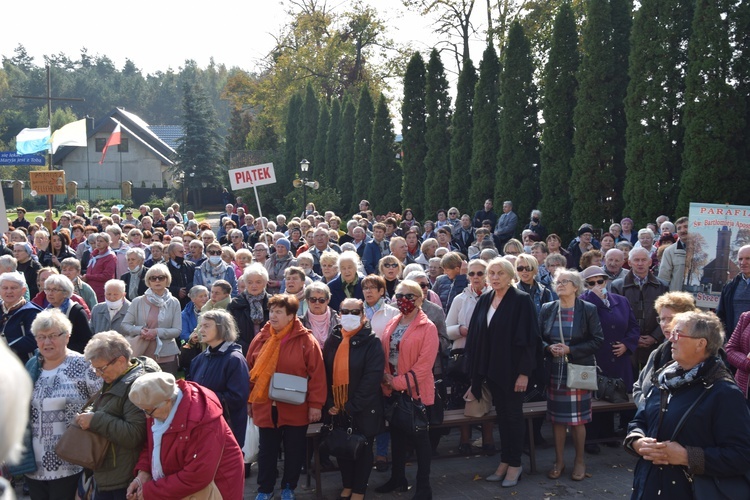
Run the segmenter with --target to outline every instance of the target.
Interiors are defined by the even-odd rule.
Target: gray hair
[[[554,254],[550,254],[545,258],[544,263],[547,266],[551,264],[564,267],[567,265],[567,260],[565,256],[557,253],[552,253]]]
[[[342,252],[355,252],[356,254],[356,248],[354,244],[350,242],[345,243],[341,245]]]
[[[316,281],[306,287],[304,291],[304,296],[307,301],[314,292],[323,293],[326,298],[326,300],[330,300],[331,294],[329,287],[321,281]]]
[[[31,330],[34,335],[42,331],[57,330],[63,335],[70,335],[72,330],[72,324],[65,314],[55,307],[50,309],[46,309],[38,313],[31,325]]]
[[[188,294],[188,296],[191,300],[197,297],[200,293],[204,293],[207,294],[209,293],[207,287],[206,287],[202,285],[194,285],[196,286],[192,286]]]
[[[157,264],[148,269],[145,276],[145,280],[148,284],[150,281],[150,277],[154,275],[166,275],[166,282],[167,288],[171,283],[172,279],[171,274],[169,270],[165,264]]]
[[[338,263],[340,268],[342,263],[346,262],[350,262],[352,264],[356,267],[359,265],[360,261],[359,255],[354,251],[344,251],[339,256]]]
[[[499,254],[496,249],[490,248],[486,248],[481,251],[480,255],[480,259],[489,262],[495,258],[499,256]]]
[[[79,260],[74,257],[69,257],[62,260],[60,264],[61,268],[71,267],[75,269],[79,274],[81,271],[81,264]],[[1,257],[0,259],[0,265],[2,264]]]
[[[711,312],[697,311],[690,311],[677,314],[673,319],[673,325],[679,322],[683,323],[687,329],[686,335],[698,338],[703,338],[707,340],[706,353],[709,357],[717,355],[720,347],[724,344],[725,333],[721,322],[716,314]]]
[[[112,287],[114,287],[118,288],[121,293],[125,293],[126,289],[126,285],[125,285],[124,281],[123,281],[119,279],[110,279],[105,283],[104,288],[105,291]]]
[[[572,283],[576,290],[576,297],[584,292],[584,287],[583,280],[581,276],[576,270],[572,269],[558,268],[555,274],[554,279],[555,283],[559,282],[563,278],[569,279]]]
[[[28,286],[23,275],[17,271],[15,272],[7,272],[0,275],[0,287],[4,281],[10,281],[15,283],[25,289],[28,289]]]
[[[415,263],[411,263],[404,267],[402,274],[405,277],[412,273],[412,272],[419,271],[424,271],[424,268],[419,264]]]
[[[668,220],[662,223],[660,229],[659,227],[660,231],[662,227],[666,226],[670,233],[674,233],[675,231],[675,225],[671,222]]]
[[[226,342],[234,342],[238,336],[238,328],[234,318],[231,314],[224,310],[218,309],[214,309],[209,311],[201,313],[200,320],[210,320],[215,323],[217,330],[217,336]]]
[[[112,224],[107,227],[105,231],[110,234],[115,234],[113,235],[121,236],[122,235],[122,231],[120,227],[116,225]]]
[[[648,228],[643,228],[638,231],[638,237],[639,237],[643,234],[648,234],[653,239],[655,236],[652,230]]]
[[[297,256],[297,259],[298,263],[305,262],[309,263],[311,265],[315,264],[314,263],[314,259],[312,255],[308,252],[304,252]]]
[[[424,271],[413,271],[406,275],[404,279],[407,280],[415,281],[418,279],[429,279],[427,275]]]
[[[110,362],[122,356],[129,361],[133,355],[132,349],[128,340],[119,333],[115,331],[104,331],[94,335],[88,342],[84,349],[84,356],[86,360],[90,362],[97,359],[110,361]]]
[[[17,269],[17,260],[12,256],[8,255],[0,256],[0,268],[6,270],[9,272],[15,272]]]
[[[511,262],[506,259],[502,257],[495,257],[487,263],[487,270],[495,266],[499,266],[502,272],[509,277],[514,280],[518,280],[515,267]]]
[[[630,250],[628,257],[628,261],[635,257],[637,254],[642,252],[648,258],[652,257],[648,250],[642,247],[637,247]]]
[[[243,274],[246,279],[251,276],[260,276],[267,283],[269,279],[269,275],[268,272],[264,266],[257,262],[247,265]]]
[[[127,257],[135,254],[142,263],[145,259],[145,253],[143,249],[138,247],[132,247],[126,251],[126,257]]]
[[[111,237],[109,233],[105,232],[99,232],[101,233],[96,233],[95,237],[95,241],[100,238],[106,240],[107,244],[111,244]]]
[[[66,298],[70,298],[74,292],[74,287],[72,283],[66,276],[58,274],[52,274],[45,280],[44,285],[46,287],[51,286],[49,285],[60,287],[65,294]]]

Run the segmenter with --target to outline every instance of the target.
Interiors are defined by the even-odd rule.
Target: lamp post
[[[302,172],[303,194],[303,209],[302,213],[305,214],[307,204],[306,199],[307,177],[307,173],[309,169],[310,164],[308,160],[304,159],[300,162],[301,173]]]

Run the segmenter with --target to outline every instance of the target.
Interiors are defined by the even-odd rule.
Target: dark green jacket
[[[133,368],[110,386],[105,386],[100,396],[95,400],[90,430],[108,438],[111,443],[105,462],[94,474],[98,491],[110,491],[127,487],[134,477],[132,473],[145,443],[146,433],[146,420],[144,412],[132,403],[128,397],[131,385],[140,376],[146,373],[160,371],[158,364],[149,358],[139,357],[130,361]]]

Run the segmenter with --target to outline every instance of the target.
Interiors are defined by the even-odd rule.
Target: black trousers
[[[298,483],[302,466],[306,455],[306,441],[307,425],[303,426],[284,426],[273,428],[259,428],[258,479],[258,492],[265,493],[272,493],[276,482],[277,474],[277,461],[279,448],[283,443],[284,466],[281,487],[294,490]]]
[[[344,489],[351,489],[354,494],[365,494],[369,478],[373,464],[373,444],[374,438],[370,437],[360,457],[354,461],[337,459],[342,478],[342,485]]]
[[[412,444],[417,458],[418,469],[417,472],[417,489],[429,488],[430,469],[432,453],[429,434],[426,430],[410,436],[392,427],[390,428],[392,442],[391,446],[392,452],[392,478],[396,480],[405,479],[406,453],[408,444]]]
[[[69,500],[74,498],[77,489],[78,483],[81,473],[54,480],[43,481],[32,479],[28,477],[25,478],[29,488],[29,495],[32,500]]]
[[[524,393],[506,389],[488,380],[488,385],[493,397],[493,401],[497,415],[497,420],[501,444],[501,463],[507,463],[512,467],[520,467],[523,447],[524,431],[523,404]]]

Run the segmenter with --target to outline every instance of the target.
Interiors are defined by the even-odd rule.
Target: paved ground
[[[566,449],[566,470],[558,481],[547,479],[546,473],[553,463],[554,451],[551,447],[537,450],[537,474],[525,474],[516,488],[503,488],[497,483],[488,483],[483,478],[493,472],[499,463],[499,454],[493,457],[479,456],[441,458],[455,454],[458,441],[458,431],[454,430],[449,436],[444,437],[439,448],[441,457],[432,462],[432,486],[435,500],[492,499],[539,499],[552,500],[560,498],[630,498],[635,459],[619,448],[609,448],[603,445],[601,455],[587,455],[587,478],[579,483],[570,479],[574,454],[570,440]],[[406,493],[376,494],[373,489],[389,479],[389,472],[382,473],[372,470],[366,498],[408,500],[414,495],[413,490]],[[328,500],[337,499],[341,488],[340,473],[328,472],[322,475],[323,497]],[[245,481],[245,499],[253,499],[257,490],[257,469],[253,465],[253,475]],[[315,499],[314,480],[310,489],[305,487],[305,476],[296,491],[298,499]],[[407,474],[410,484],[414,484],[417,463],[407,465]],[[551,443],[551,432],[546,424],[542,432]],[[523,466],[526,472],[530,468],[528,456],[524,455]]]

